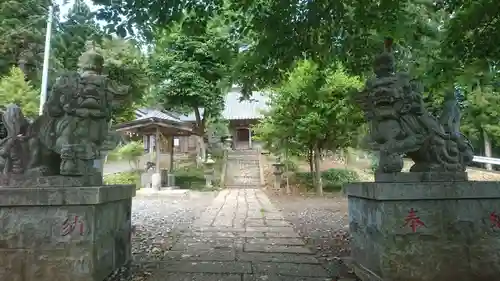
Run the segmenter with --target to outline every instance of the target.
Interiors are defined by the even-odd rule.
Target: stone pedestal
[[[161,170],[161,174],[162,180],[161,178],[162,184],[162,186],[168,187],[172,187],[175,186],[175,175],[171,173],[169,173],[169,170]]]
[[[152,176],[154,172],[152,171],[146,171],[148,172],[143,172],[141,175],[141,187],[144,188],[152,188]]]
[[[170,187],[174,187],[175,185],[175,176],[174,174],[170,174],[170,172],[167,176],[167,186]]]
[[[162,186],[162,184],[161,173],[157,172],[156,172],[152,174],[151,185],[154,190],[160,190]]]
[[[114,186],[82,187],[0,188],[0,280],[22,281],[102,281],[115,270],[131,260],[131,201],[135,193],[135,186],[130,185]]]
[[[496,182],[450,181],[450,175],[426,174],[407,173],[400,175],[387,176],[383,179],[379,177],[383,182],[355,183],[345,186],[345,191],[348,197],[350,229],[352,235],[351,246],[351,261],[356,273],[363,281],[382,280],[426,281],[480,281],[497,280],[500,275],[500,183]],[[448,178],[448,181],[439,181],[440,178]],[[415,182],[416,178],[426,181]]]

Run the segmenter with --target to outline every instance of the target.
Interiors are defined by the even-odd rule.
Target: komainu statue
[[[42,176],[62,176],[75,177],[95,175],[96,171],[93,166],[95,160],[100,158],[102,149],[109,150],[110,139],[114,134],[109,132],[109,123],[111,119],[113,106],[119,105],[125,96],[124,88],[113,84],[111,80],[102,74],[104,63],[103,57],[93,49],[81,55],[79,62],[79,71],[67,73],[58,78],[52,88],[48,99],[44,107],[43,114],[28,126],[20,108],[14,105],[9,105],[3,115],[3,127],[7,129],[7,137],[0,140],[0,163],[3,167],[3,174],[21,173]]]
[[[25,118],[20,107],[14,104],[8,104],[5,108],[1,115],[0,151],[0,173],[4,173],[21,174],[25,172],[26,165],[28,158],[27,149],[26,134],[29,124]]]
[[[364,90],[356,96],[355,100],[365,113],[365,118],[369,124],[369,131],[368,142],[372,149],[379,152],[379,162],[378,173],[392,173],[401,172],[403,165],[403,157],[410,157],[415,162],[409,172],[456,172],[465,171],[467,165],[473,160],[473,150],[469,141],[458,130],[460,126],[460,112],[455,96],[451,94],[447,95],[444,108],[439,121],[429,113],[425,107],[422,97],[422,92],[420,84],[410,78],[409,74],[396,72],[395,61],[392,51],[392,39],[386,39],[384,52],[375,59],[374,66],[375,77],[367,81]]]

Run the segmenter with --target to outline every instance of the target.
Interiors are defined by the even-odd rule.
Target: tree
[[[155,47],[150,59],[151,69],[150,74],[157,86],[153,93],[156,104],[160,104],[166,109],[172,109],[187,108],[194,113],[196,120],[196,133],[200,136],[204,136],[206,132],[206,126],[207,120],[218,117],[224,107],[224,97],[230,85],[230,71],[232,55],[237,51],[222,24],[216,19],[208,22],[200,23],[194,13],[186,16],[182,22],[174,25],[167,29],[158,30]],[[204,141],[200,141],[203,158],[205,148]]]
[[[141,34],[152,40],[155,36],[155,29],[159,27],[163,27],[173,23],[183,21],[186,12],[191,12],[195,13],[199,19],[206,20],[221,11],[224,5],[224,0],[200,1],[187,0],[175,2],[169,1],[143,1],[129,0],[121,1],[119,5],[115,2],[107,0],[92,0],[93,3],[101,7],[97,12],[97,19],[109,22],[106,27],[108,31],[113,32],[122,37],[129,35],[136,35],[134,30],[139,30]]]
[[[130,166],[135,170],[137,171],[139,168],[139,164],[140,158],[144,153],[144,146],[142,142],[139,142],[134,141],[130,142],[125,145],[118,147],[112,154],[116,155],[116,156],[119,160],[123,160],[128,161]]]
[[[0,7],[0,77],[9,73],[12,66],[20,66],[29,79],[36,79],[38,72],[41,68],[43,48],[45,32],[45,26],[47,14],[48,0],[41,1],[33,0],[9,0],[1,2]]]
[[[30,82],[25,81],[23,72],[18,67],[13,67],[8,75],[0,79],[0,99],[2,102],[2,106],[12,103],[16,104],[21,107],[25,116],[31,118],[38,116],[39,110],[39,95],[40,91],[32,86]]]
[[[287,74],[283,83],[271,93],[271,108],[263,122],[258,126],[257,133],[264,139],[269,138],[270,142],[276,147],[285,143],[289,147],[293,148],[293,151],[309,151],[313,159],[310,163],[315,175],[315,186],[318,194],[322,194],[319,161],[321,152],[327,150],[335,151],[338,149],[348,147],[357,137],[356,133],[363,122],[361,112],[350,103],[350,96],[353,91],[358,91],[364,85],[359,77],[348,75],[342,65],[337,63],[327,68],[323,69],[313,62],[308,60],[303,60],[298,62],[295,68]]]
[[[69,12],[65,21],[59,23],[57,31],[54,35],[53,44],[54,54],[60,61],[64,69],[75,71],[77,70],[78,59],[83,52],[86,51],[86,42],[91,41],[100,44],[106,35],[103,32],[95,20],[94,15],[84,0],[76,0]]]
[[[443,43],[443,50],[447,53],[466,62],[473,62],[477,59],[485,59],[500,62],[500,50],[497,45],[500,40],[500,30],[499,26],[500,16],[500,7],[496,1],[492,0],[477,0],[473,1],[459,0],[445,0],[440,2],[439,7],[444,9],[453,15],[446,27],[446,37]]]
[[[114,122],[121,122],[133,120],[135,117],[135,110],[143,104],[143,96],[145,96],[150,82],[148,78],[148,60],[133,40],[129,40],[117,38],[105,39],[98,46],[99,50],[104,57],[105,61],[105,74],[128,92],[130,98],[117,109],[114,113]]]

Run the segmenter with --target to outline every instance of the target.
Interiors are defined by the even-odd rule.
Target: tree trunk
[[[200,136],[196,139],[198,139],[198,157],[196,158],[200,159],[201,162],[197,163],[200,165],[206,160],[206,148],[205,143],[203,139],[203,136]]]
[[[310,148],[307,155],[307,159],[309,166],[309,170],[312,175],[314,171],[313,156],[313,150],[311,149]]]
[[[314,154],[314,171],[315,169],[314,175],[315,181],[314,179],[316,194],[319,196],[323,196],[323,191],[321,175],[320,162],[320,152],[319,148],[315,145]]]
[[[491,141],[488,135],[484,129],[483,130],[483,134],[484,146],[485,156],[488,157],[492,157],[492,154]],[[493,164],[486,163],[484,167],[488,170],[493,170],[492,165]]]
[[[199,108],[195,107],[193,109],[195,114],[196,122],[196,126],[195,130],[198,135],[198,159],[201,159],[201,162],[204,162],[206,159],[206,146],[204,141],[205,129],[205,125],[207,118],[208,117],[206,112],[205,111],[202,118],[200,113]],[[200,165],[201,164],[197,159],[198,165]]]
[[[288,153],[288,149],[285,149],[285,168],[286,186],[286,193],[289,194],[291,193],[289,182],[289,170],[288,163],[289,165]]]
[[[351,156],[351,152],[349,148],[346,148],[342,149],[342,150],[344,154],[344,165],[347,170],[347,168],[348,166],[351,161],[350,161]]]
[[[309,170],[312,178],[312,182],[314,187],[316,186],[316,183],[314,173],[314,150],[311,148],[309,148],[307,155],[307,159],[309,166]]]

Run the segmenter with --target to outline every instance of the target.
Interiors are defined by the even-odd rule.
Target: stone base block
[[[20,188],[43,187],[60,187],[71,188],[75,187],[96,186],[102,186],[103,184],[102,173],[96,173],[89,176],[76,177],[54,176],[41,176],[36,174],[26,175],[22,174],[0,175],[0,187],[13,187]]]
[[[0,280],[21,281],[101,281],[116,269],[131,261],[131,200],[135,193],[135,186],[129,185],[119,186],[31,188],[0,188]]]
[[[465,172],[412,172],[404,173],[375,173],[375,182],[388,182],[393,183],[416,182],[457,182],[468,181],[468,174]]]
[[[499,279],[500,273],[500,182],[488,182],[458,181],[452,182],[393,182],[357,183],[344,186],[348,197],[350,229],[352,237],[351,246],[353,267],[364,281],[372,280],[431,281],[486,281]]]
[[[156,173],[156,172],[152,174],[152,178],[151,182],[152,188],[156,190],[160,190],[162,185],[161,182],[161,173]]]
[[[153,173],[152,171],[148,171],[141,174],[141,187],[144,188],[152,188],[152,177]]]

